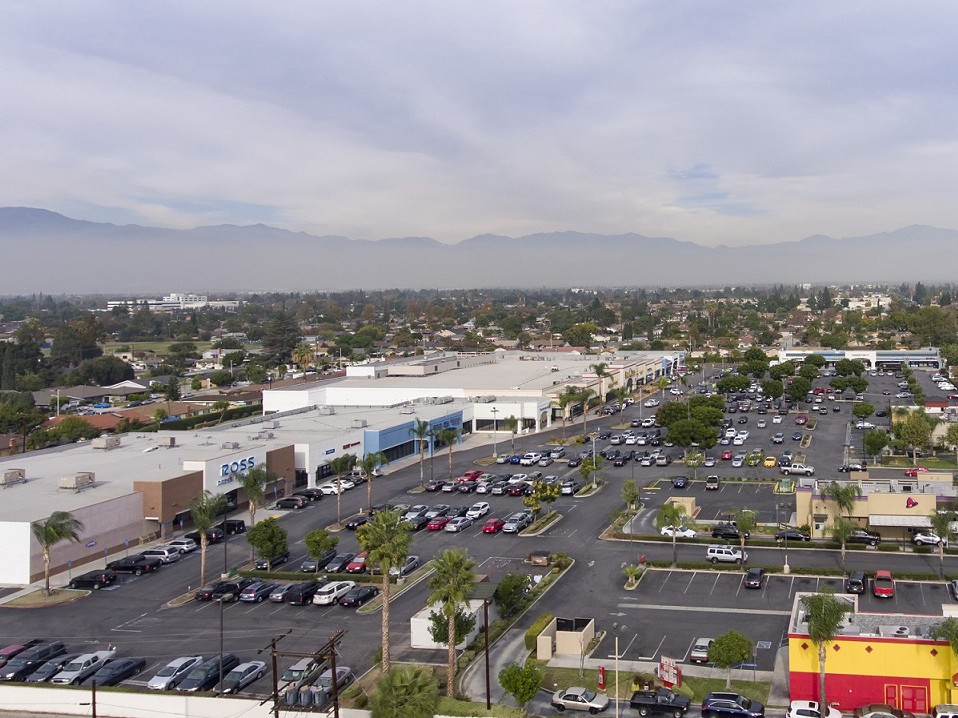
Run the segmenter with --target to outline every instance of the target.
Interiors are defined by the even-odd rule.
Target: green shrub
[[[525,633],[525,646],[527,650],[535,650],[538,636],[549,624],[555,618],[550,614],[541,614]]]
[[[912,550],[917,554],[931,554],[935,549],[930,546],[917,546]]]
[[[877,551],[888,552],[896,552],[900,550],[900,547],[895,543],[880,543],[877,547]]]

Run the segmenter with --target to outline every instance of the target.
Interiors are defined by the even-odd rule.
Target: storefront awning
[[[931,527],[930,517],[919,515],[912,516],[908,515],[895,515],[873,514],[869,516],[869,523],[871,527]]]

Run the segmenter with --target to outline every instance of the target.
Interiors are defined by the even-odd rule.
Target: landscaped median
[[[49,596],[44,589],[38,589],[32,592],[3,603],[3,606],[18,608],[34,608],[45,607],[67,603],[77,600],[90,594],[90,590],[60,589],[53,589]]]
[[[538,536],[561,520],[564,516],[557,511],[553,510],[548,513],[520,532],[519,535],[527,537]]]
[[[389,593],[392,601],[430,576],[434,572],[432,560],[428,562],[415,571],[411,574],[400,581],[396,581],[397,588]],[[358,608],[356,612],[359,614],[368,614],[380,610],[382,606],[382,595],[381,593],[364,605]],[[381,576],[375,576],[379,583],[381,584]]]

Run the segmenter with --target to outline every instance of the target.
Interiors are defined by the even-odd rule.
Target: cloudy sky
[[[812,234],[862,235],[913,224],[958,228],[958,61],[958,4],[941,2],[595,1],[493,2],[116,2],[48,3],[8,0],[0,6],[0,90],[6,99],[0,118],[0,204],[47,208],[87,220],[183,227],[221,223],[262,224],[365,239],[424,234],[449,243],[485,232],[512,236],[555,230],[670,236],[707,245],[793,241]]]

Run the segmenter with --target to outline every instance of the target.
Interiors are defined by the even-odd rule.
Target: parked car
[[[890,572],[886,570],[877,570],[872,580],[872,592],[874,597],[879,598],[894,598],[895,594],[895,584]]]
[[[329,582],[325,579],[300,582],[295,584],[285,593],[285,603],[292,605],[307,605],[311,604],[317,591]]]
[[[240,593],[239,598],[240,602],[251,602],[260,603],[268,599],[270,594],[278,587],[278,583],[270,581],[259,581],[245,587]]]
[[[872,546],[877,546],[881,540],[881,535],[876,532],[868,531],[864,529],[853,529],[846,540],[846,543],[860,543]]]
[[[420,565],[420,556],[412,555],[407,557],[402,566],[392,566],[389,571],[390,576],[396,577],[398,578],[407,576],[414,572]]]
[[[761,589],[764,577],[764,569],[759,567],[750,568],[743,579],[743,587],[749,589]]]
[[[115,583],[117,576],[112,570],[93,570],[72,578],[69,583],[70,589],[89,589],[98,590],[103,587]]]
[[[316,573],[324,569],[337,555],[335,549],[331,549],[318,558],[308,558],[303,561],[300,566],[300,572],[307,573]]]
[[[113,686],[140,673],[145,668],[145,658],[121,658],[110,660],[94,673],[82,681],[81,685],[88,686],[95,682],[98,687],[105,686]]]
[[[531,524],[532,520],[531,514],[524,511],[515,513],[508,517],[502,529],[503,533],[517,533]]]
[[[485,502],[479,502],[472,505],[468,510],[466,516],[469,518],[476,520],[481,518],[489,513],[490,509],[490,505]]]
[[[188,674],[193,668],[200,664],[203,660],[202,656],[190,656],[186,657],[181,657],[169,662],[152,677],[147,684],[147,688],[153,690],[168,690],[176,687]]]
[[[8,652],[5,660],[0,668],[0,681],[22,681],[48,661],[67,652],[65,646],[62,642],[38,642],[31,646],[21,644],[14,647],[20,650]]]
[[[349,530],[356,530],[361,526],[365,524],[369,521],[369,516],[366,514],[357,514],[347,519],[344,524],[345,528]]]
[[[582,488],[582,483],[577,480],[574,479],[566,481],[560,486],[560,495],[576,495]]]
[[[693,663],[703,664],[709,661],[708,652],[710,647],[714,641],[714,638],[706,637],[701,637],[694,640],[689,655],[689,660]]]
[[[740,534],[738,527],[733,523],[721,522],[713,526],[712,535],[713,538],[720,538],[728,540],[739,540]],[[749,532],[745,532],[745,539],[749,539]]]
[[[556,691],[551,698],[551,705],[558,711],[570,710],[585,711],[591,714],[596,714],[605,710],[609,707],[610,701],[607,695],[594,692],[584,687],[573,687]]]
[[[947,549],[948,543],[947,537],[942,538],[931,530],[927,529],[916,529],[912,537],[912,541],[916,546],[927,545],[936,546],[941,542]]]
[[[279,499],[275,505],[275,509],[302,509],[309,503],[310,503],[308,499],[302,496],[293,495]]]
[[[482,530],[483,533],[494,534],[499,532],[504,526],[506,522],[503,518],[490,518],[485,521]]]
[[[426,525],[426,529],[429,531],[438,531],[443,530],[451,519],[449,516],[441,515],[430,519]]]
[[[326,570],[331,573],[341,573],[345,572],[346,566],[352,561],[355,556],[355,553],[339,553],[326,565]]]
[[[163,565],[163,561],[158,558],[152,557],[148,557],[139,554],[112,561],[106,564],[106,569],[118,574],[122,572],[139,576],[145,573],[152,573],[156,571]]]
[[[214,544],[225,540],[225,534],[221,529],[215,528],[210,528],[205,532],[207,544]],[[193,540],[197,545],[201,544],[200,532],[195,531],[185,534],[184,538]]]
[[[238,535],[246,532],[247,528],[244,520],[238,519],[226,519],[217,524],[215,527],[221,530],[227,535]]]
[[[473,519],[463,516],[461,517],[456,517],[450,520],[446,525],[444,530],[447,532],[454,532],[452,533],[460,532],[470,527],[473,523]]]
[[[676,476],[671,478],[671,483],[673,488],[680,489],[684,489],[689,487],[689,481],[688,477],[682,476]]]
[[[221,683],[217,683],[213,690],[217,693],[224,694],[233,694],[238,692],[256,680],[264,676],[266,672],[266,664],[261,661],[251,661],[237,665],[225,675]]]
[[[50,681],[55,684],[68,685],[77,685],[101,668],[105,663],[115,657],[116,649],[111,649],[78,655],[73,661],[63,666],[61,670]]]
[[[709,475],[705,481],[705,489],[710,491],[713,490],[720,490],[720,481],[718,475]]]
[[[791,702],[786,713],[786,718],[842,718],[842,714],[838,709],[828,706],[825,716],[823,716],[820,704],[816,701],[796,700]]]
[[[28,675],[25,679],[27,683],[38,683],[50,681],[56,675],[67,665],[79,658],[82,654],[75,653],[71,654],[63,654],[47,661],[42,664],[35,670]]]
[[[362,585],[355,587],[339,599],[339,605],[345,607],[357,607],[361,606],[379,594],[379,588],[369,585]]]
[[[666,714],[673,718],[682,718],[689,709],[691,701],[688,696],[677,694],[665,687],[654,690],[642,690],[633,692],[629,702],[630,708],[636,710],[640,716],[647,716],[655,714]]]
[[[738,547],[727,545],[711,545],[707,547],[706,559],[713,564],[718,562],[731,563],[742,563],[748,559],[748,555],[743,553]]]
[[[213,687],[218,682],[221,669],[224,674],[231,670],[239,664],[239,659],[231,653],[223,653],[222,658],[222,670],[219,653],[194,667],[180,683],[176,686],[177,690],[185,692],[196,692],[205,691]]]
[[[790,528],[788,529],[784,529],[776,533],[775,537],[776,541],[782,542],[787,541],[809,541],[811,536],[797,529]]]
[[[167,546],[179,550],[181,554],[191,553],[199,548],[198,544],[192,539],[187,538],[183,538],[175,539],[168,542]]]
[[[678,538],[695,538],[696,532],[692,529],[682,526],[675,528],[671,526],[663,526],[660,531],[661,535],[671,537],[674,535]]]
[[[319,488],[304,488],[293,492],[292,496],[301,496],[310,501],[322,501],[324,494]],[[243,529],[245,532],[245,524]]]
[[[271,559],[261,558],[257,559],[255,563],[256,570],[261,570],[270,571],[279,566],[288,562],[290,558],[290,553],[288,550]]]
[[[916,718],[913,712],[903,711],[895,707],[888,704],[868,704],[855,709],[854,714],[854,718]]]
[[[853,571],[845,581],[845,592],[855,594],[864,594],[866,586],[864,571]]]
[[[164,564],[173,563],[180,560],[182,554],[177,547],[165,545],[143,550],[140,555],[146,557],[158,558]]]
[[[751,700],[739,694],[724,692],[712,692],[707,694],[702,703],[701,710],[703,718],[762,718],[765,713],[764,705],[756,701]]]
[[[345,570],[346,573],[357,574],[367,573],[367,568],[366,563],[368,556],[368,552],[362,551],[354,556],[352,560],[346,565]]]
[[[428,481],[425,485],[425,491],[430,492],[438,492],[442,489],[446,482],[443,480],[437,479]]]

